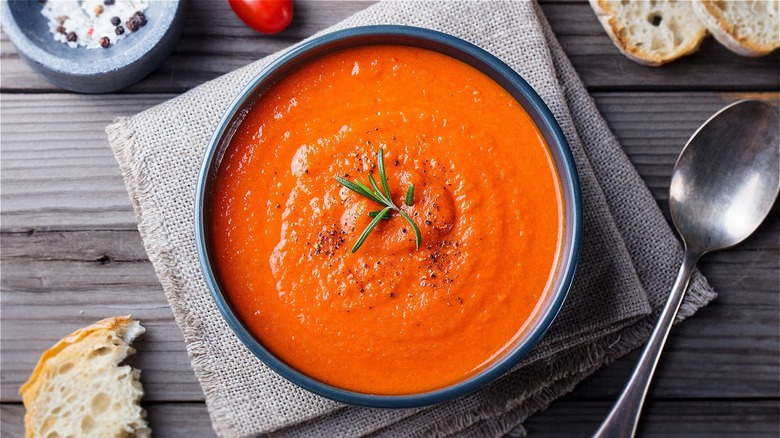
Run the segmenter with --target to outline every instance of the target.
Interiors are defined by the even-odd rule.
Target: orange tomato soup
[[[563,210],[560,183],[546,144],[527,112],[501,86],[471,66],[436,52],[404,46],[369,46],[343,50],[310,62],[269,89],[245,116],[221,162],[213,191],[208,226],[217,278],[240,320],[266,348],[290,366],[324,383],[362,393],[393,395],[427,392],[464,380],[502,356],[523,335],[525,325],[547,295],[561,245]],[[368,183],[369,172],[378,180],[377,149],[383,148],[392,199],[401,207],[409,184],[415,187],[413,206],[403,208],[421,229],[422,245],[416,249],[411,226],[397,214],[379,224],[355,254],[350,249],[371,220],[367,213],[383,207],[337,184],[336,176]]]

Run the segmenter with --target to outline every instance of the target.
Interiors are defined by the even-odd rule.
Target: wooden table
[[[132,114],[165,101],[197,85],[292,44],[368,6],[365,2],[296,1],[295,22],[278,36],[257,35],[236,19],[225,1],[190,1],[184,33],[170,59],[148,78],[121,93],[90,96],[67,93],[42,80],[21,61],[6,36],[2,35],[2,132],[2,251],[1,390],[2,436],[23,436],[23,410],[18,392],[41,353],[64,334],[104,317],[131,313],[142,320],[148,331],[137,343],[138,353],[130,362],[141,368],[149,420],[158,436],[213,436],[201,389],[191,369],[183,339],[141,243],[133,211],[103,129],[117,116]],[[662,360],[640,426],[641,436],[778,436],[780,429],[780,213],[777,207],[755,235],[738,247],[704,257],[699,266],[720,293],[719,299],[674,329]],[[547,1],[542,6],[563,46],[609,124],[665,212],[669,179],[677,154],[698,125],[728,102],[752,96],[778,103],[780,84],[780,52],[760,59],[741,58],[708,39],[698,53],[658,69],[640,66],[621,56],[601,28],[586,1]],[[606,414],[634,366],[637,352],[603,369],[545,411],[531,418],[525,426],[533,436],[589,436]]]

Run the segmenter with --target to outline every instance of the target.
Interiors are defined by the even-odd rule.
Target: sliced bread
[[[780,0],[751,0],[729,1],[693,0],[693,8],[697,17],[720,43],[730,50],[742,56],[756,57],[765,55],[780,47]]]
[[[706,28],[697,20],[693,12],[692,4],[688,1],[660,0],[590,0],[590,4],[602,25],[619,50],[630,59],[641,64],[651,66],[659,66],[685,55],[695,52],[707,34]]]
[[[137,337],[146,331],[138,322],[127,316],[104,319],[87,327],[78,330],[65,337],[54,346],[43,353],[29,380],[19,389],[26,409],[25,426],[27,438],[40,437],[148,437],[151,433],[145,419],[145,413],[139,403],[144,391],[139,380],[140,372],[126,365],[119,365],[128,355],[136,352],[128,345]]]

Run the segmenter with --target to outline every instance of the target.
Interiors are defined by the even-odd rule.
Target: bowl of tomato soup
[[[582,234],[581,201],[575,166],[565,138],[545,103],[517,73],[482,49],[455,37],[425,29],[400,26],[370,26],[339,31],[305,42],[268,66],[246,86],[227,110],[206,151],[196,193],[196,241],[205,280],[222,315],[244,345],[274,371],[307,390],[344,403],[378,407],[414,407],[443,402],[470,392],[499,377],[530,352],[556,317],[572,282]]]

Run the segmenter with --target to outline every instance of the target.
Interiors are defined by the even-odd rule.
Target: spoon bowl
[[[771,106],[759,101],[740,101],[726,107],[710,118],[691,138],[679,157],[672,176],[669,201],[670,214],[677,230],[690,249],[705,252],[726,248],[735,245],[749,236],[767,216],[777,196],[780,185],[778,167],[780,160],[778,114]]]
[[[777,112],[769,105],[759,101],[746,100],[737,102],[721,110],[704,123],[693,135],[684,148],[675,166],[670,187],[669,207],[673,222],[685,245],[683,262],[672,290],[631,378],[607,418],[595,434],[596,438],[629,437],[634,436],[645,397],[662,350],[681,303],[696,263],[704,253],[737,245],[755,231],[768,214],[780,190],[780,126]]]

